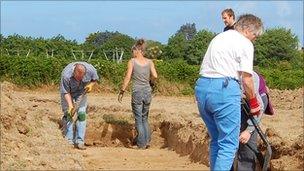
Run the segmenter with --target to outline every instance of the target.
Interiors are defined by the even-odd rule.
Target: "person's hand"
[[[84,88],[87,93],[91,92],[93,88],[94,83],[92,82],[91,82],[84,87],[86,88]]]
[[[257,98],[255,97],[249,100],[250,113],[253,115],[259,115],[260,114],[260,110],[261,108],[259,103],[258,102]]]
[[[74,106],[69,106],[68,109],[67,114],[69,115],[67,117],[70,119],[72,119],[75,112],[75,110]]]
[[[251,133],[247,130],[246,130],[242,132],[241,133],[239,137],[239,141],[243,144],[246,144],[249,140],[251,136]]]
[[[150,80],[149,83],[151,87],[153,93],[155,90],[156,86],[155,81]]]
[[[124,90],[120,90],[120,92],[118,96],[118,100],[121,104],[123,96],[125,91]]]

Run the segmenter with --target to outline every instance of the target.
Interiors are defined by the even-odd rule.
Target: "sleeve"
[[[99,75],[98,77],[97,71],[94,66],[90,64],[89,67],[89,69],[91,80],[99,80]]]
[[[70,84],[69,80],[63,77],[61,78],[60,87],[60,93],[62,94],[66,94],[71,92]]]
[[[246,43],[246,47],[245,45],[244,47],[240,49],[240,55],[239,53],[240,59],[240,71],[245,72],[251,74],[253,74],[253,64],[254,52],[254,48],[252,43],[251,42],[247,44]]]
[[[247,121],[248,126],[247,126],[246,130],[252,131],[256,129],[255,128],[252,121],[249,119]],[[261,111],[261,114],[257,116],[254,116],[254,118],[258,124],[260,123],[262,116],[263,115]]]
[[[92,80],[99,80],[99,77],[97,73],[97,69],[96,71],[95,67],[92,73]]]

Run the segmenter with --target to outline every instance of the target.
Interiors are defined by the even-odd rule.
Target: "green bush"
[[[278,68],[274,69],[264,68],[260,68],[259,70],[261,74],[265,77],[268,87],[278,89],[294,89],[302,87],[304,82],[303,81],[303,75],[304,73],[302,69],[292,69],[286,70]]]
[[[254,44],[255,46],[255,57],[254,61],[256,65],[267,67],[265,66],[271,66],[271,62],[274,61],[282,61],[280,60],[291,61],[297,55],[298,51],[298,41],[299,43],[298,37],[293,34],[290,29],[282,28],[272,28],[274,29],[270,29],[266,30],[264,34],[256,40]]]
[[[95,59],[90,62],[96,69],[97,71],[99,76],[101,76],[101,82],[104,78],[105,79],[109,80],[115,90],[119,89],[123,81],[127,67],[127,63],[126,62],[120,63],[119,64],[111,61],[103,60],[99,60]]]
[[[198,77],[199,69],[199,67],[194,65],[188,65],[185,61],[181,60],[170,60],[172,61],[158,62],[156,63],[156,67],[159,75],[161,75],[166,79],[171,82],[184,83],[189,83],[190,86],[193,86],[195,82],[195,81]]]
[[[61,73],[64,67],[73,60],[54,58],[29,57],[7,56],[3,55],[0,59],[0,79],[12,81],[14,83],[23,86],[38,86],[46,84],[59,84]],[[181,60],[157,61],[156,59],[155,64],[160,79],[164,79],[172,85],[181,84],[185,86],[179,93],[181,94],[188,95],[193,93],[195,82],[199,76],[199,65],[188,65],[185,61]],[[267,83],[270,88],[285,89],[295,89],[303,86],[303,72],[301,64],[296,64],[300,66],[295,66],[287,61],[280,61],[272,65],[276,65],[274,67],[264,68],[257,68],[261,74],[265,76]],[[110,83],[114,90],[118,90],[121,85],[127,68],[127,61],[118,64],[110,61],[97,59],[92,59],[90,63],[95,67],[102,80],[106,79]],[[301,60],[297,63],[304,63]]]
[[[1,68],[0,69],[1,76],[1,80],[8,79],[19,85],[30,86],[36,86],[44,84],[55,84],[59,82],[60,78],[60,74],[64,66],[68,64],[69,61],[65,59],[49,58],[44,58],[30,57],[32,56],[26,57],[22,57],[14,56],[16,57],[8,56],[2,56],[0,62]]]

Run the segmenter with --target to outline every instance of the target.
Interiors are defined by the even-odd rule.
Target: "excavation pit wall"
[[[163,110],[150,110],[149,119],[149,123],[151,131],[151,148],[166,149],[172,150],[181,156],[188,156],[191,161],[200,163],[210,167],[208,155],[209,153],[209,136],[201,118],[196,114],[185,114],[167,113]],[[133,115],[131,109],[124,109],[120,106],[112,105],[112,106],[100,108],[95,106],[88,107],[89,113],[86,137],[86,146],[112,147],[121,147],[132,148],[136,147],[135,142],[136,133]],[[303,134],[301,135],[291,144],[287,142],[273,129],[267,128],[265,132],[271,144],[273,154],[270,163],[270,170],[283,170],[288,168],[288,165],[292,165],[294,169],[303,168],[304,153]],[[266,147],[259,138],[258,143],[258,147],[264,154]],[[286,158],[294,158],[291,160],[286,160]]]
[[[1,155],[0,170],[55,170],[81,170],[85,169],[85,157],[82,152],[71,147],[63,137],[59,128],[62,115],[58,93],[54,92],[19,90],[12,84],[5,82],[1,84],[1,113],[0,117],[1,143]],[[208,148],[208,136],[201,118],[198,114],[189,112],[191,107],[190,102],[184,100],[180,101],[176,100],[168,102],[162,97],[153,101],[150,112],[149,119],[152,132],[152,148],[175,150],[178,154],[188,156],[193,162],[197,161],[208,165],[208,160],[207,154]],[[262,129],[266,131],[272,148],[273,154],[271,161],[271,170],[303,170],[304,166],[303,102],[302,98],[303,92],[303,88],[295,91],[272,91],[272,96],[274,106],[277,111],[275,116],[264,116],[262,122]],[[134,131],[134,119],[129,104],[121,105],[108,105],[110,101],[117,101],[117,96],[112,95],[104,97],[91,97],[88,110],[87,134],[86,141],[86,145],[105,146],[119,146],[127,148],[134,136],[132,130]],[[164,104],[174,102],[174,110],[167,109],[163,109]],[[265,147],[259,143],[260,149],[265,150]],[[177,111],[172,113],[169,111]]]
[[[150,110],[149,122],[151,133],[151,137],[150,148],[165,149],[173,150],[174,151],[181,156],[189,156],[189,159],[193,162],[198,162],[207,166],[209,166],[208,151],[208,143],[209,139],[206,130],[201,123],[201,119],[197,124],[193,123],[184,119],[179,119],[174,121],[174,119],[166,118],[166,114],[161,113],[165,111],[155,110]],[[134,121],[131,110],[122,109],[120,106],[112,106],[105,108],[99,108],[95,106],[90,106],[88,110],[89,115],[87,123],[87,128],[85,140],[85,144],[88,146],[111,147],[117,147],[136,148],[135,138],[137,133],[135,128]]]

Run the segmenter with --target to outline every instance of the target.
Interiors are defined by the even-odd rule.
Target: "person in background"
[[[228,31],[226,30],[234,29],[235,21],[235,15],[233,10],[229,8],[230,9],[226,9],[222,11],[221,16],[222,14],[222,19],[225,25],[225,27],[223,31]]]

